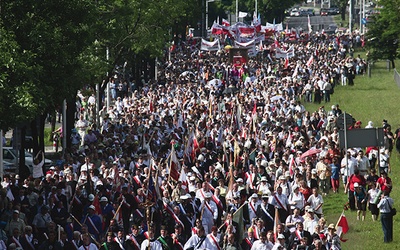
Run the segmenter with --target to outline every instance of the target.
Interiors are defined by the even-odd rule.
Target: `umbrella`
[[[184,77],[192,75],[193,76],[194,76],[196,75],[192,72],[188,71],[184,71],[184,72],[180,74],[180,77]]]
[[[239,90],[239,89],[233,86],[231,86],[227,88],[223,91],[223,94],[234,94],[240,91]]]
[[[301,159],[305,159],[303,158],[310,156],[317,154],[321,152],[321,150],[316,148],[312,148],[302,154],[300,157]]]
[[[207,84],[206,87],[210,88],[213,87],[218,87],[218,88],[222,85],[222,81],[219,79],[214,79],[210,80]]]
[[[281,95],[277,95],[272,97],[269,99],[273,102],[277,100],[284,100],[284,99]]]

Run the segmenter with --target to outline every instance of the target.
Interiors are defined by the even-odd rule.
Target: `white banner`
[[[202,39],[201,46],[201,50],[204,51],[216,51],[220,50],[220,46],[219,39],[214,40],[216,41],[211,42],[204,39]]]
[[[277,59],[282,58],[286,58],[284,59],[294,57],[294,47],[292,46],[287,50],[286,51],[279,48],[276,48],[276,52],[275,56]]]
[[[262,26],[265,27],[267,29],[274,29],[276,31],[281,31],[283,30],[283,26],[282,22],[274,25],[273,23],[268,23],[267,21],[266,26]]]

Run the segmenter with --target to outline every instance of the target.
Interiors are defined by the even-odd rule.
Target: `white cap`
[[[93,201],[94,199],[94,195],[93,194],[89,194],[88,199],[89,201]]]
[[[102,197],[100,200],[100,202],[108,202],[108,198],[106,197]]]
[[[285,239],[285,236],[282,234],[278,234],[277,238],[280,239]]]
[[[354,188],[359,187],[359,183],[355,182],[357,183],[354,183]]]
[[[87,171],[87,166],[85,165],[81,167],[81,173],[83,171]]]
[[[87,208],[95,210],[95,206],[93,205],[91,205]]]
[[[261,179],[261,181],[267,181],[267,177],[266,176],[262,176]]]
[[[241,178],[239,178],[235,181],[238,182],[243,182],[243,179]]]
[[[254,192],[251,196],[251,198],[258,198],[258,195],[255,193]]]

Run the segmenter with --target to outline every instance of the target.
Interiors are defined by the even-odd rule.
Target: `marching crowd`
[[[65,151],[65,158],[49,169],[42,172],[44,156],[38,154],[31,177],[23,181],[13,176],[5,176],[2,184],[3,190],[0,203],[1,249],[154,249],[260,250],[265,249],[341,249],[341,242],[335,225],[324,220],[324,198],[330,192],[338,193],[341,189],[339,180],[342,176],[343,191],[348,193],[350,209],[358,210],[359,219],[364,221],[367,203],[375,220],[383,205],[376,200],[380,190],[387,194],[391,190],[389,157],[396,136],[391,133],[389,124],[384,124],[387,146],[383,148],[351,149],[344,153],[340,150],[337,119],[342,113],[338,105],[321,106],[316,112],[305,111],[302,101],[328,102],[336,84],[351,85],[356,74],[363,74],[363,59],[348,57],[352,41],[348,35],[334,36],[320,34],[311,36],[308,42],[294,43],[296,54],[289,61],[274,59],[272,47],[265,47],[268,57],[253,59],[239,63],[230,63],[227,51],[201,53],[192,39],[179,42],[170,60],[161,65],[158,83],[146,84],[140,88],[119,74],[110,80],[113,105],[100,111],[100,127],[93,122],[89,107],[94,104],[94,96],[80,96],[79,118],[70,138],[73,146]],[[288,48],[288,42],[281,39],[281,48]],[[361,128],[361,122],[356,122],[351,129]],[[377,175],[375,169],[383,173],[382,178]]]

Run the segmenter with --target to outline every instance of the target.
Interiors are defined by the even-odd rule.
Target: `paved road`
[[[314,16],[310,16],[310,21],[313,31],[317,31],[321,33],[322,29],[326,29],[328,28],[330,24],[335,24],[335,23],[332,16],[319,16],[318,14]],[[304,16],[306,17],[287,17],[288,27],[289,29],[294,28],[298,29],[300,27],[304,30],[308,31],[308,17]]]

